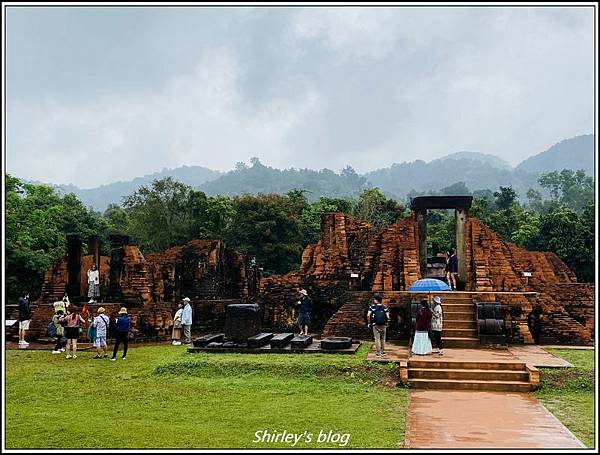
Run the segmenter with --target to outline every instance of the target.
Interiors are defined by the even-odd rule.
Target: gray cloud
[[[188,163],[223,170],[257,155],[268,165],[340,169],[348,163],[361,172],[397,162],[436,158],[462,149],[496,154],[514,164],[566,137],[593,131],[593,12],[592,8],[81,8],[7,8],[7,171],[21,177],[89,187]]]

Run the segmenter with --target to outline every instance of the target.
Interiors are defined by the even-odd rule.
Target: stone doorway
[[[472,196],[420,196],[412,199],[411,206],[414,218],[418,222],[419,238],[419,257],[420,273],[422,277],[426,277],[428,273],[427,223],[428,211],[436,209],[454,210],[454,217],[455,250],[458,261],[458,267],[459,289],[464,290],[467,279],[466,248],[465,230],[468,217],[468,212],[472,203]]]

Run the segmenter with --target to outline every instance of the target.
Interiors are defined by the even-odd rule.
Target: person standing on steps
[[[115,324],[116,334],[115,343],[112,356],[111,361],[115,361],[118,350],[121,343],[123,343],[124,347],[122,359],[126,361],[126,357],[128,348],[128,337],[130,326],[130,319],[127,313],[127,309],[123,306],[118,313],[118,317]]]
[[[298,318],[297,322],[300,329],[299,335],[308,335],[308,330],[310,323],[310,315],[312,308],[312,301],[305,289],[299,290],[300,299],[297,303],[298,311]]]
[[[388,308],[382,303],[382,297],[379,295],[375,295],[373,304],[369,308],[367,315],[367,320],[373,331],[375,341],[376,353],[377,358],[385,356],[385,349],[386,329],[390,316]]]
[[[18,316],[19,324],[19,347],[23,348],[30,344],[25,340],[26,333],[29,329],[31,318],[31,310],[29,302],[29,296],[28,292],[23,291],[20,296],[18,300],[19,308],[19,318]]]
[[[448,284],[453,291],[457,290],[458,263],[457,257],[456,256],[454,250],[450,249],[447,253],[446,274]]]
[[[87,271],[88,281],[88,296],[90,299],[88,303],[96,303],[100,295],[99,271],[94,263],[91,269]]]
[[[433,305],[431,325],[433,341],[435,348],[433,352],[443,356],[443,343],[442,339],[443,321],[443,312],[441,298],[438,296],[433,296]]]
[[[191,344],[191,330],[193,318],[192,317],[192,309],[189,298],[185,297],[183,300],[184,305],[182,313],[181,321],[183,330],[184,339],[183,344]]]
[[[432,345],[429,336],[429,332],[431,325],[432,313],[426,300],[422,300],[416,314],[416,329],[412,348],[412,352],[418,355],[426,355],[432,353]]]

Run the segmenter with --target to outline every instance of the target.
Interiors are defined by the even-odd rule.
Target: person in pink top
[[[60,323],[66,324],[65,331],[65,335],[67,339],[66,350],[66,358],[69,359],[71,358],[76,359],[77,357],[76,353],[77,349],[77,342],[81,325],[85,323],[85,319],[79,314],[80,308],[73,306],[70,314],[60,318]],[[71,347],[72,354],[69,354],[69,348]]]

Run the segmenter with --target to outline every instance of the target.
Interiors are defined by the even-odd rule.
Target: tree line
[[[40,293],[44,274],[50,264],[66,253],[65,233],[77,233],[85,239],[92,234],[101,235],[101,254],[109,255],[108,236],[112,233],[128,234],[144,253],[158,251],[196,239],[223,239],[227,245],[255,258],[266,274],[286,272],[298,268],[304,247],[319,240],[321,214],[327,212],[343,212],[352,214],[380,228],[412,214],[406,207],[409,201],[399,201],[388,197],[378,188],[364,189],[357,197],[349,198],[322,196],[312,202],[304,190],[292,190],[284,194],[266,194],[234,196],[209,196],[169,177],[154,181],[124,198],[122,205],[111,205],[101,214],[87,207],[73,194],[61,195],[49,186],[26,183],[11,175],[6,175],[6,301],[13,301],[21,290],[28,290],[35,299]],[[497,191],[487,190],[471,193],[462,182],[432,194],[472,194],[474,198],[471,214],[499,233],[503,238],[528,249],[556,252],[572,269],[580,281],[594,281],[594,224],[595,218],[593,180],[582,171],[564,170],[541,175],[538,183],[551,194],[546,198],[533,189],[527,192],[527,203],[519,203],[519,195],[510,187],[500,187]],[[428,239],[440,249],[453,247],[454,221],[451,212],[431,210],[428,221]]]

